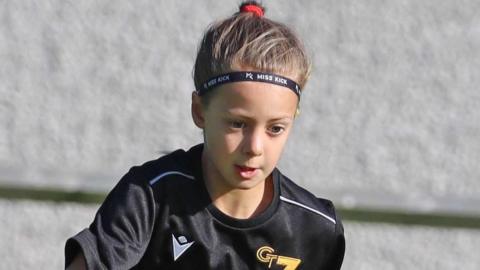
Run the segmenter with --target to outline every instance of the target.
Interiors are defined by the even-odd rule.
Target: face
[[[268,177],[276,165],[279,159],[293,124],[298,101],[297,96],[287,88],[271,84],[259,82],[237,82],[222,85],[215,89],[207,107],[203,107],[198,96],[194,93],[192,105],[192,114],[196,125],[204,130],[204,138],[205,142],[202,160],[203,170],[208,182],[221,192],[227,192],[234,189],[251,189],[256,187]]]

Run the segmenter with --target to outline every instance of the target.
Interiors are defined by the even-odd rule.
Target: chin
[[[246,190],[252,189],[256,187],[264,182],[264,180],[250,179],[241,179],[239,183],[235,184],[237,189]]]

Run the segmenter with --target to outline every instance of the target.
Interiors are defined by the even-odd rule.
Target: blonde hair
[[[197,90],[201,88],[204,82],[217,75],[234,71],[258,71],[278,74],[295,81],[303,89],[310,74],[311,64],[303,45],[294,33],[285,25],[268,19],[251,12],[238,12],[228,18],[212,24],[205,33],[199,47],[193,71],[194,84]],[[262,6],[253,0],[240,4],[240,11],[244,5],[254,5],[264,10]],[[208,95],[202,97],[202,101],[207,102]]]

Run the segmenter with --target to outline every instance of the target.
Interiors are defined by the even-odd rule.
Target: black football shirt
[[[291,270],[300,269],[316,269],[331,270],[340,269],[345,251],[345,243],[342,225],[330,201],[316,197],[287,178],[276,169],[272,172],[274,188],[273,202],[260,214],[250,219],[236,219],[224,214],[212,204],[202,178],[201,157],[203,145],[199,144],[188,151],[179,150],[158,159],[130,169],[109,194],[99,209],[91,225],[67,241],[65,248],[66,266],[70,263],[79,250],[83,251],[88,269],[228,269],[232,270],[273,269]]]

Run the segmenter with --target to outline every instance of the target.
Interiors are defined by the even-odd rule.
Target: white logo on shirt
[[[194,243],[194,241],[190,242],[187,242],[187,240],[185,236],[179,236],[178,239],[172,234],[173,255],[175,261]]]

